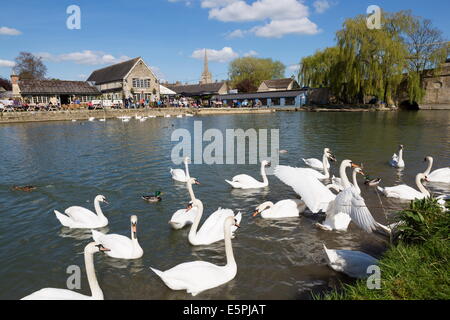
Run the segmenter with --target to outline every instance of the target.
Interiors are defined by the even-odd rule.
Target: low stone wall
[[[150,109],[116,109],[94,110],[78,110],[56,111],[21,112],[6,112],[0,113],[0,123],[36,122],[49,121],[60,121],[83,120],[87,120],[91,117],[95,117],[96,119],[105,118],[115,118],[123,116],[149,116],[151,115],[161,117],[168,115],[174,116],[186,114],[188,113],[196,115],[208,115],[244,113],[266,113],[275,112],[275,109],[238,108],[240,109],[228,108],[154,108]]]

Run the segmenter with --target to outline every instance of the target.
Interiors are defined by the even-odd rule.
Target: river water
[[[90,240],[90,231],[70,230],[61,226],[53,213],[54,208],[63,211],[69,206],[78,205],[93,209],[93,198],[99,194],[105,195],[111,203],[102,207],[109,220],[109,226],[101,231],[129,235],[129,216],[138,215],[138,237],[145,255],[136,261],[117,260],[101,254],[95,256],[96,273],[106,299],[193,299],[184,291],[172,291],[150,270],[150,266],[164,270],[183,262],[203,260],[218,264],[225,264],[224,246],[222,242],[209,246],[193,247],[186,241],[189,228],[173,231],[167,223],[173,212],[187,205],[188,195],[185,185],[172,181],[168,167],[178,167],[171,162],[171,151],[176,143],[171,141],[171,133],[177,128],[194,129],[194,121],[202,121],[203,130],[216,128],[224,132],[229,128],[280,129],[280,148],[289,152],[280,156],[280,163],[293,166],[302,166],[301,157],[321,158],[323,147],[330,147],[339,161],[346,158],[362,164],[370,176],[382,177],[382,185],[390,186],[401,182],[413,186],[416,173],[425,170],[424,156],[433,155],[436,169],[450,164],[450,111],[422,111],[390,113],[323,113],[281,112],[272,114],[224,115],[183,118],[158,118],[140,122],[133,119],[128,124],[114,119],[103,122],[55,122],[0,125],[0,299],[17,299],[44,287],[66,288],[67,266],[80,265],[82,272],[81,293],[90,294],[84,268],[83,249]],[[233,190],[223,181],[243,172],[259,178],[259,165],[219,165],[191,164],[190,175],[199,179],[203,185],[194,186],[196,195],[205,205],[204,219],[219,207],[243,211],[243,220],[232,245],[239,270],[234,280],[217,288],[200,293],[195,299],[309,299],[311,294],[329,290],[351,280],[327,267],[322,247],[323,242],[328,248],[361,250],[378,258],[385,249],[386,241],[382,236],[365,234],[352,224],[347,233],[327,232],[316,229],[313,224],[321,218],[311,215],[279,221],[267,221],[250,213],[260,203],[296,197],[296,193],[273,176],[269,176],[269,187],[255,192]],[[374,217],[383,224],[392,213],[409,204],[382,198],[382,205],[375,190],[361,184],[362,194]],[[401,172],[387,165],[400,143],[404,144],[406,168]],[[148,204],[140,196],[158,190],[163,192],[161,203]],[[12,185],[36,185],[38,190],[28,193],[11,190]],[[450,191],[442,186],[427,186],[437,194]],[[338,174],[338,166],[332,163],[332,173]]]

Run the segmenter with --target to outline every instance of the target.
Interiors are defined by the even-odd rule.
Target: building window
[[[143,79],[133,78],[132,83],[133,87],[136,88],[149,88],[151,84],[151,80],[149,79]]]

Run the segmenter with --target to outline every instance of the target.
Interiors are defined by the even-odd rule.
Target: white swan
[[[365,253],[359,251],[347,250],[339,250],[327,249],[324,243],[323,247],[325,251],[328,264],[335,271],[344,273],[349,276],[353,278],[359,278],[361,279],[369,277],[368,268],[371,266],[378,264],[378,260],[371,256]]]
[[[93,258],[94,253],[99,252],[108,252],[109,249],[106,248],[101,245],[94,242],[90,242],[84,249],[84,254],[85,266],[89,285],[91,292],[91,296],[84,295],[70,290],[65,289],[51,288],[45,288],[37,291],[21,299],[22,300],[103,300],[104,298],[103,293],[98,283],[95,272]]]
[[[108,219],[104,215],[100,206],[100,202],[108,203],[105,197],[101,195],[97,195],[94,201],[95,213],[85,208],[77,206],[70,207],[66,209],[64,214],[56,210],[54,212],[57,218],[63,226],[71,228],[86,228],[93,229],[105,227],[108,223]]]
[[[238,227],[237,221],[232,217],[227,217],[222,226],[225,237],[225,249],[227,262],[225,266],[218,266],[208,262],[202,261],[198,261],[183,263],[163,272],[157,269],[151,268],[171,290],[185,290],[194,296],[203,291],[220,286],[232,280],[237,275],[237,265],[234,258],[231,239],[232,235],[232,227]]]
[[[172,180],[173,179],[180,182],[186,182],[188,181],[190,177],[189,172],[188,163],[190,160],[190,158],[189,157],[185,157],[183,161],[183,162],[185,166],[185,171],[181,169],[174,169],[170,168],[170,172],[172,176]]]
[[[403,145],[399,145],[399,148],[398,155],[394,153],[391,160],[390,161],[390,165],[397,168],[401,168],[405,167],[405,164],[403,158],[403,150],[404,146]]]
[[[431,156],[427,156],[424,161],[428,161],[428,166],[425,172],[424,173],[427,177],[429,182],[433,182],[450,183],[450,167],[443,168],[437,169],[432,172],[431,171],[433,164],[433,159]]]
[[[143,250],[140,245],[137,238],[137,220],[138,220],[136,215],[132,215],[130,219],[131,225],[131,239],[125,236],[116,234],[105,234],[96,230],[92,230],[92,236],[95,242],[99,243],[111,250],[105,253],[112,258],[124,259],[137,259],[143,256]]]
[[[359,194],[358,189],[351,186],[345,172],[346,168],[357,166],[350,160],[343,160],[340,166],[340,175],[346,187],[347,188],[336,196],[325,186],[317,179],[303,172],[298,168],[294,168],[283,166],[278,166],[275,170],[275,175],[281,180],[293,188],[296,193],[300,195],[307,206],[314,214],[320,211],[326,212],[326,219],[324,223],[316,225],[326,230],[338,230],[343,231],[347,230],[348,224],[352,221],[365,231],[369,233],[382,226],[375,221],[366,206],[364,200]]]
[[[422,173],[418,173],[415,180],[419,191],[418,191],[411,187],[406,185],[405,184],[391,187],[377,187],[379,191],[383,193],[387,197],[402,199],[407,200],[424,199],[422,198],[430,197],[430,193],[423,185],[421,180],[428,181],[427,176]]]
[[[300,170],[320,180],[328,179],[330,177],[329,168],[328,166],[327,168],[327,162],[329,165],[328,159],[335,161],[336,158],[334,156],[329,149],[325,148],[326,151],[323,156],[322,164],[323,170],[323,174],[316,170],[311,168],[297,168]]]
[[[197,231],[203,212],[203,203],[199,199],[195,199],[193,202],[188,205],[187,210],[188,212],[193,208],[197,207],[197,214],[191,227],[188,237],[189,243],[192,245],[208,245],[213,243],[224,239],[223,224],[227,217],[234,217],[239,225],[242,218],[242,215],[239,211],[236,217],[231,209],[224,209],[220,208],[209,216],[198,231]],[[231,231],[234,232],[238,228],[233,227]]]
[[[332,182],[332,183],[327,185],[328,188],[331,188],[338,192],[343,191],[345,188],[342,178],[338,178],[334,176],[333,175]],[[352,179],[353,183],[350,183],[350,186],[355,187],[360,195],[361,192],[359,186],[356,181],[357,181],[356,178],[357,174],[361,174],[364,175],[362,168],[358,167],[354,167],[352,175]]]
[[[279,201],[275,204],[269,201],[262,204],[257,207],[253,214],[253,218],[259,214],[264,218],[269,219],[274,219],[294,217],[298,217],[300,213],[303,213],[307,207],[303,201],[296,199],[287,199]]]
[[[305,164],[309,166],[314,169],[318,170],[323,171],[325,166],[328,169],[330,169],[330,164],[328,160],[328,154],[331,154],[331,150],[329,148],[325,148],[324,151],[322,161],[318,159],[314,158],[310,158],[306,159],[302,158]],[[336,161],[334,157],[333,156],[331,160]]]
[[[89,121],[91,122],[95,120],[95,117],[89,117],[88,120]]]
[[[169,222],[173,229],[179,229],[183,228],[186,224],[192,224],[197,214],[197,207],[193,207],[191,210],[183,209],[177,210],[172,216]],[[187,188],[189,192],[191,199],[191,203],[196,199],[193,191],[192,184],[200,184],[196,178],[190,178],[187,182]]]
[[[225,181],[230,184],[233,188],[238,189],[254,189],[267,187],[269,183],[268,184],[268,179],[266,174],[265,169],[266,166],[270,167],[270,162],[269,162],[265,160],[261,161],[261,175],[263,179],[263,181],[261,182],[248,175],[244,174],[237,175],[232,178],[232,181],[226,180]]]

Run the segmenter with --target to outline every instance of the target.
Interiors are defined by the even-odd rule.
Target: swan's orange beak
[[[354,163],[353,162],[351,166],[354,168],[361,168],[361,166]]]
[[[132,231],[135,235],[137,231],[137,227],[135,223],[133,223],[132,226]]]
[[[252,215],[254,217],[256,217],[259,213],[260,215],[260,211],[259,210],[255,210]]]
[[[186,208],[186,213],[192,209],[193,207],[193,205],[192,204],[188,204],[188,206]]]

